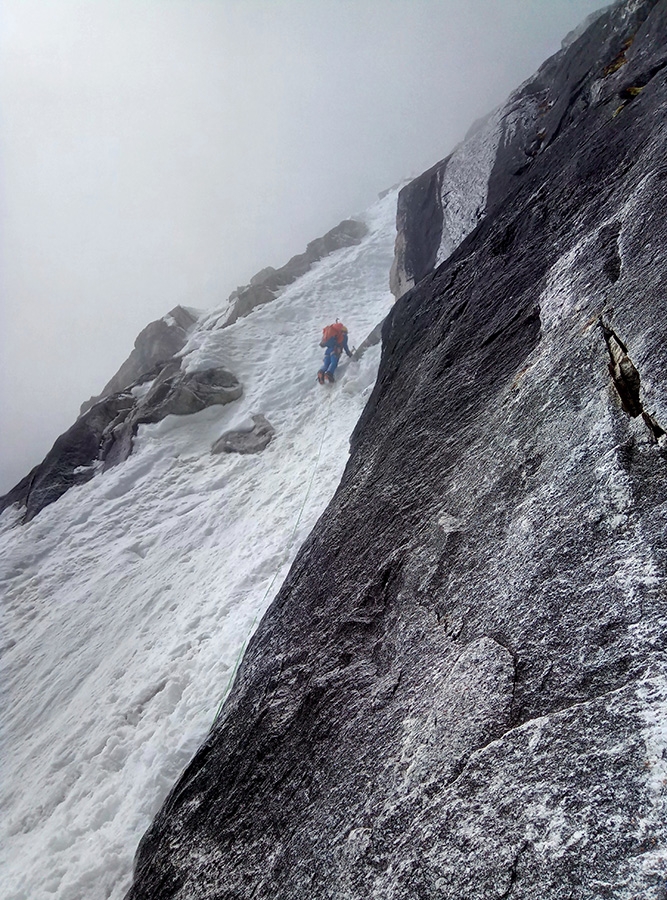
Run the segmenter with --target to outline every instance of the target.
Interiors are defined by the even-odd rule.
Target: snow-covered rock
[[[275,430],[265,416],[259,414],[252,416],[252,428],[229,431],[225,432],[214,444],[212,448],[212,453],[240,453],[244,454],[260,452],[266,448],[275,435]]]
[[[239,399],[244,389],[232,373],[220,366],[197,371],[181,371],[181,359],[158,365],[129,389],[97,401],[88,411],[83,413],[71,428],[59,437],[43,461],[39,464],[6,495],[0,499],[0,512],[13,506],[24,510],[22,522],[30,521],[50,504],[60,499],[70,488],[84,483],[98,473],[125,461],[133,450],[135,436],[140,425],[159,422],[170,415],[189,415],[213,405],[223,405]]]

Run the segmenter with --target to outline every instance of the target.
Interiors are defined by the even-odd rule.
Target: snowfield
[[[374,384],[381,348],[373,346],[359,362],[342,363],[335,386],[319,386],[314,376],[322,358],[318,344],[323,326],[338,317],[350,328],[351,345],[358,345],[390,309],[388,275],[393,256],[397,191],[393,191],[362,216],[371,231],[359,246],[341,250],[322,260],[272,302],[225,329],[215,329],[223,307],[202,319],[183,352],[189,370],[225,365],[244,383],[244,397],[230,405],[141,427],[133,455],[126,462],[66,494],[25,526],[17,526],[13,509],[0,517],[0,582],[3,605],[2,676],[3,774],[0,793],[5,831],[4,900],[120,900],[128,888],[136,845],[174,782],[208,731],[249,637],[280,586],[299,547],[335,491],[347,459],[349,437]],[[223,431],[248,425],[254,413],[263,413],[277,430],[275,439],[261,455],[211,455],[210,447]]]

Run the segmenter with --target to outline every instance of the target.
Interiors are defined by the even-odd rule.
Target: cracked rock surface
[[[667,457],[665,442],[618,390],[621,383],[656,423],[667,423],[667,227],[666,68],[667,2],[632,1],[610,9],[560,54],[553,78],[581,78],[582,88],[561,95],[541,151],[512,180],[513,188],[445,262],[398,301],[383,326],[383,357],[375,389],[353,436],[351,458],[336,496],[299,554],[284,585],[250,643],[227,704],[140,844],[129,900],[265,898],[341,898],[479,900],[508,897],[526,900],[663,900],[667,894]],[[654,74],[619,112],[620,92]]]

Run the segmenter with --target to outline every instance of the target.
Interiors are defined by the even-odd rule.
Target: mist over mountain
[[[0,502],[0,571],[6,628],[2,651],[7,896],[13,900],[299,898],[471,898],[662,900],[667,896],[667,568],[667,340],[665,329],[667,158],[667,0],[628,0],[598,11],[565,37],[561,48],[430,167],[263,268],[207,310],[177,305],[141,329],[132,352],[46,455]],[[351,356],[342,355],[333,383],[319,384],[321,328],[339,318],[349,328]]]

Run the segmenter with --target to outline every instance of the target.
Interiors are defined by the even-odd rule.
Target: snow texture
[[[320,386],[315,379],[321,352],[318,346],[323,325],[340,316],[357,345],[386,314],[392,299],[386,284],[393,251],[396,194],[393,190],[362,217],[371,231],[361,244],[331,254],[285,290],[279,298],[226,328],[215,330],[222,308],[202,318],[181,354],[188,372],[226,365],[244,382],[244,396],[234,403],[140,428],[133,455],[123,464],[70,491],[24,527],[15,527],[17,512],[8,509],[0,521],[0,581],[3,597],[2,685],[3,777],[1,799],[5,824],[4,900],[119,900],[128,889],[135,846],[179,774],[204,737],[227,690],[247,640],[278,589],[298,549],[335,490],[346,462],[349,437],[375,381],[380,348],[372,347],[359,362],[342,361],[335,386]],[[277,431],[271,446],[258,456],[212,455],[209,448],[224,431],[252,425],[252,414],[266,414]]]
[[[511,146],[518,132],[523,137],[534,132],[540,113],[540,104],[544,99],[525,90],[533,79],[529,79],[513,92],[505,103],[473,129],[462,143],[458,145],[446,163],[441,174],[441,204],[443,216],[441,239],[436,261],[436,267],[446,260],[459,245],[474,229],[486,214],[490,179],[501,147]]]
[[[485,213],[489,178],[493,167],[502,133],[502,110],[497,110],[487,120],[483,126],[458,146],[447,163],[442,174],[441,199],[443,221],[440,247],[437,255],[436,266],[441,264],[476,226]]]

